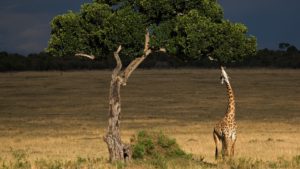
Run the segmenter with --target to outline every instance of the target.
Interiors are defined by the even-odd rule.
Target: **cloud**
[[[18,44],[16,47],[17,50],[22,51],[25,53],[38,52],[42,51],[47,45],[47,43],[49,36],[49,32],[50,32],[48,24],[39,24],[41,25],[36,25],[33,27],[25,29],[22,31],[20,33],[19,37],[24,40],[23,42]]]
[[[249,28],[249,32],[257,37],[258,41],[259,48],[277,48],[278,42],[288,42],[297,46],[300,46],[300,40],[295,38],[300,36],[300,17],[299,12],[300,0],[285,0],[287,1],[279,0],[239,0],[240,1],[232,0],[222,0],[218,2],[220,2],[224,10],[225,17],[232,21],[237,22],[242,22]]]
[[[12,13],[7,16],[0,15],[0,20],[2,21],[0,24],[0,29],[1,43],[0,50],[4,50],[14,52],[26,53],[35,52],[39,52],[43,50],[47,45],[47,39],[49,38],[50,30],[49,23],[52,17],[47,14],[36,15],[16,13]],[[31,45],[26,47],[25,49],[24,44],[36,44],[36,46]]]
[[[56,15],[64,13],[69,10],[79,11],[80,5],[86,2],[90,2],[93,0],[22,0],[0,0],[0,51],[5,50],[11,52],[18,52],[23,54],[27,54],[33,52],[40,52],[46,47],[49,39],[50,29],[50,21]],[[300,21],[300,16],[299,12],[300,0],[219,0],[219,1],[224,9],[225,17],[231,21],[244,23],[249,28],[249,32],[258,38],[258,43],[260,48],[276,48],[279,42],[288,42],[300,48]]]
[[[20,13],[25,13],[29,14],[36,13],[34,14],[41,13],[54,13],[63,12],[67,10],[73,10],[77,11],[80,9],[80,5],[84,3],[88,3],[93,1],[91,0],[25,0],[22,1],[18,0],[1,0],[0,3],[0,10],[3,11],[12,11]]]
[[[91,2],[91,0],[71,0],[73,1],[65,0],[28,0],[24,1],[16,0],[1,0],[0,3],[0,51],[5,50],[5,51],[23,53],[21,54],[26,54],[34,52],[39,52],[46,48],[50,35],[50,22],[54,16],[67,12],[69,10],[73,10],[77,11],[80,9],[80,5],[86,2]]]

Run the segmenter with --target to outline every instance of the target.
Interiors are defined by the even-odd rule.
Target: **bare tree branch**
[[[210,56],[208,56],[209,60],[217,62],[219,61],[217,59]]]
[[[149,32],[150,31],[146,30],[147,31],[145,37],[144,51],[145,54],[149,48],[149,44],[150,38]]]
[[[147,56],[151,53],[151,49],[149,49],[149,45],[150,37],[148,30],[145,36],[145,37],[144,54],[142,56],[135,59],[130,63],[124,71],[123,74],[124,80],[126,84],[126,82],[127,80],[135,69],[139,66],[141,62],[143,62],[144,58],[145,60]]]
[[[119,56],[119,52],[120,52],[122,48],[120,44],[118,48],[114,53],[114,56],[116,61],[116,65],[117,64],[113,71],[112,76],[117,76],[121,70],[122,68],[122,63]]]
[[[159,51],[162,52],[166,53],[166,49],[164,48],[160,48]]]
[[[75,55],[75,56],[79,56],[86,57],[93,60],[95,59],[95,56],[94,55],[90,55],[82,53],[78,53],[76,54]]]

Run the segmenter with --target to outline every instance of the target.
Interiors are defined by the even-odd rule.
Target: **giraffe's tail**
[[[216,146],[215,151],[215,159],[217,160],[219,155],[218,152],[218,148]]]

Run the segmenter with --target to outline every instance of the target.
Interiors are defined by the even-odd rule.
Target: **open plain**
[[[43,72],[17,72],[0,74],[0,160],[9,161],[12,157],[13,152],[20,150],[25,151],[30,162],[40,159],[63,160],[75,160],[79,157],[84,158],[100,158],[106,161],[108,157],[107,147],[102,138],[106,132],[108,108],[108,94],[111,71]],[[179,145],[188,153],[192,153],[195,158],[204,158],[206,162],[214,163],[214,144],[212,136],[212,131],[215,123],[223,117],[227,107],[226,86],[219,83],[220,71],[215,69],[180,69],[176,70],[137,70],[130,78],[126,86],[121,89],[122,107],[122,117],[121,130],[123,141],[128,142],[134,133],[140,130],[161,131],[171,137],[175,138]],[[300,70],[258,69],[227,69],[236,96],[238,133],[236,147],[236,158],[248,158],[266,161],[273,161],[283,157],[288,160],[300,154]]]

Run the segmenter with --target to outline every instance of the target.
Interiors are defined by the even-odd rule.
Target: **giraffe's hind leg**
[[[230,146],[231,140],[227,137],[225,136],[222,140],[222,156],[224,160],[227,160],[228,156],[230,156]]]
[[[218,160],[220,155],[220,149],[219,144],[220,146],[220,140],[218,136],[215,132],[213,132],[213,136],[215,144],[216,149],[215,150],[215,159]]]

